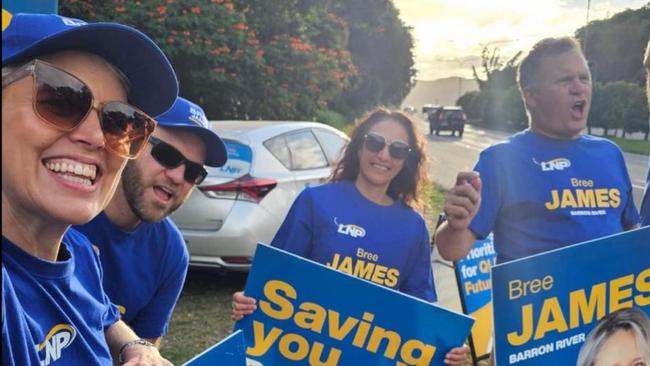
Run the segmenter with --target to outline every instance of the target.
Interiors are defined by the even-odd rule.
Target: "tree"
[[[499,129],[511,130],[526,125],[525,112],[523,122],[521,118],[523,107],[523,103],[518,95],[519,93],[516,87],[516,74],[517,62],[522,53],[521,51],[516,54],[505,63],[502,62],[499,52],[499,48],[496,47],[491,50],[485,46],[482,52],[482,60],[481,64],[485,80],[480,77],[475,67],[473,67],[474,76],[479,86],[480,100],[479,106],[482,119],[481,124],[487,127]]]
[[[588,122],[590,127],[600,127],[604,129],[604,136],[608,136],[611,129],[623,131],[621,137],[626,137],[627,134],[637,132],[644,132],[646,141],[648,138],[648,106],[644,91],[641,87],[633,83],[625,81],[616,81],[605,84],[599,83],[595,83],[592,96],[592,104]]]
[[[333,11],[348,24],[349,34],[348,48],[354,63],[358,69],[358,74],[354,79],[351,87],[343,92],[332,104],[333,108],[342,112],[349,117],[356,116],[377,105],[399,105],[413,87],[415,74],[413,55],[414,46],[411,29],[400,20],[398,11],[390,0],[333,0]]]
[[[348,86],[356,71],[346,47],[346,24],[323,5],[312,0],[275,0],[271,8],[267,2],[252,0],[164,0],[136,1],[62,0],[60,6],[60,14],[95,21],[114,21],[136,27],[154,39],[169,57],[178,75],[182,95],[200,104],[211,119],[247,119],[311,119]]]
[[[640,85],[644,85],[645,73],[642,66],[643,51],[650,35],[650,2],[639,9],[620,12],[605,20],[592,21],[586,26],[580,28],[576,31],[576,35],[585,50],[585,54],[592,67],[594,80],[605,83],[610,81],[623,80],[636,83]]]

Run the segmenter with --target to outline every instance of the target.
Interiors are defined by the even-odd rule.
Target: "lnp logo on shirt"
[[[558,158],[547,161],[537,162],[535,158],[533,158],[533,162],[537,165],[541,166],[542,171],[560,171],[570,167],[572,163],[568,159],[564,158]]]
[[[44,352],[45,359],[40,362],[41,366],[47,366],[61,358],[61,354],[63,350],[72,344],[76,336],[76,330],[70,324],[56,324],[49,332],[46,336],[44,341],[36,346],[38,353]]]
[[[354,238],[360,238],[365,237],[366,233],[365,229],[357,225],[351,224],[340,224],[337,222],[337,218],[335,216],[334,221],[334,222],[338,227],[337,233],[338,231],[338,233],[350,236]]]

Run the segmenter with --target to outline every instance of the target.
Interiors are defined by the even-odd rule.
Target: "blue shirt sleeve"
[[[424,222],[422,222],[422,239],[417,245],[412,252],[409,266],[410,270],[406,275],[404,280],[400,287],[400,291],[429,302],[433,302],[437,301],[437,295],[434,288],[431,261],[430,239],[428,231]]]
[[[189,262],[189,256],[181,234],[175,226],[167,239],[172,242],[166,247],[179,249],[166,254],[164,272],[154,295],[150,300],[138,313],[129,324],[138,336],[145,338],[156,338],[167,334],[169,323],[171,319],[175,305],[179,298],[186,278]]]
[[[272,246],[292,253],[309,259],[312,246],[313,224],[313,217],[312,196],[309,187],[301,192],[292,205],[285,219],[276,234],[271,243]]]

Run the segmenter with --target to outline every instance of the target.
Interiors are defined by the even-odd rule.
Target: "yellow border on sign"
[[[3,8],[2,11],[2,31],[4,31],[8,26],[12,18],[12,14],[8,11]]]

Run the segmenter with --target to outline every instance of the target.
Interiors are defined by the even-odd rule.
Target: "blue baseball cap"
[[[129,102],[151,116],[161,114],[170,108],[178,94],[178,82],[174,71],[168,59],[162,51],[148,36],[131,27],[116,23],[88,23],[79,19],[69,18],[53,14],[36,14],[18,13],[13,15],[9,24],[2,34],[2,66],[35,58],[39,56],[65,50],[79,50],[95,54],[105,59],[123,73],[130,83]]]
[[[199,135],[205,145],[206,153],[206,160],[205,165],[215,167],[219,167],[224,165],[227,159],[227,153],[225,145],[221,138],[209,127],[209,123],[202,108],[196,104],[182,97],[178,97],[172,107],[165,113],[155,118],[159,126],[167,128],[180,128],[188,130]]]

